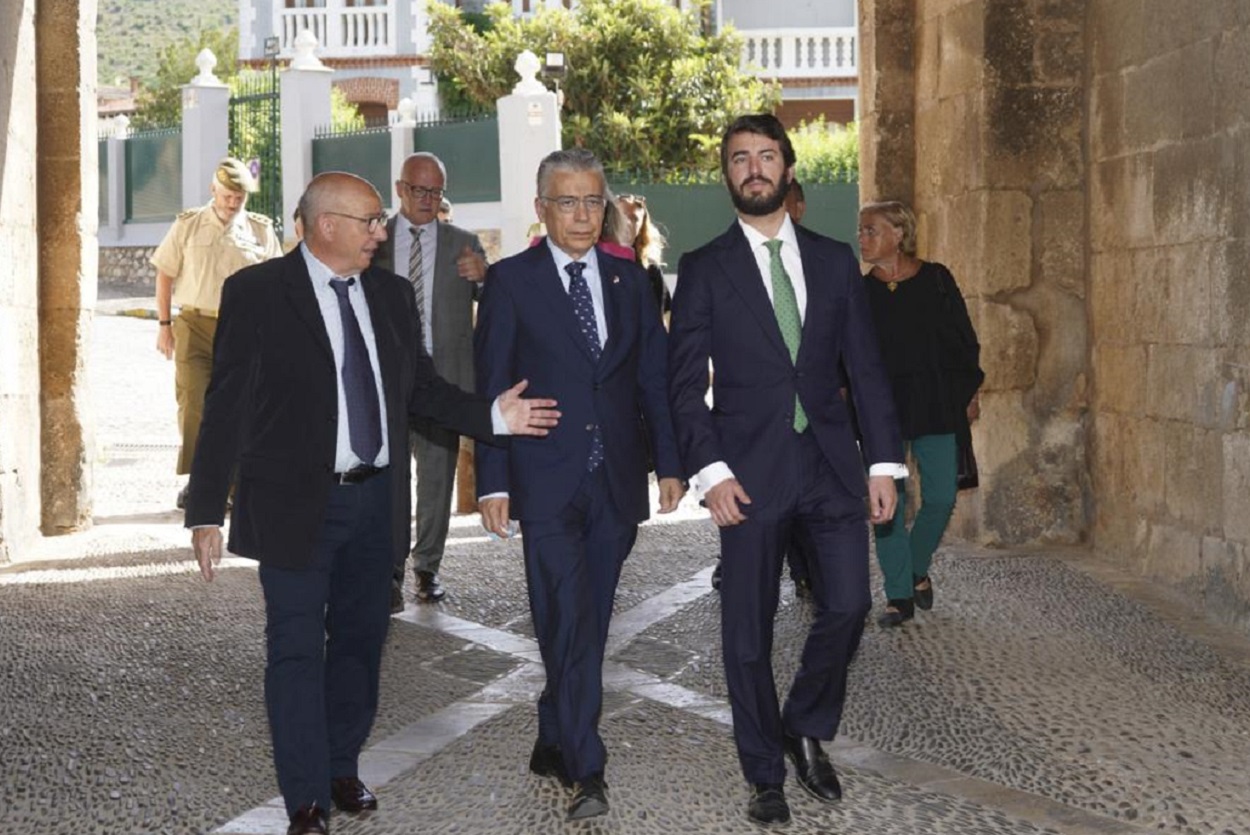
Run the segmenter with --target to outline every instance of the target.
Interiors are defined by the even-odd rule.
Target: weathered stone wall
[[[1093,542],[1148,574],[1200,596],[1211,613],[1250,624],[1250,510],[1250,189],[1250,5],[1238,2],[1171,3],[1160,1],[1092,0],[1089,15],[1089,132],[1090,300],[1088,316],[1091,346],[1093,438],[1091,468],[1094,486]]]
[[[38,127],[37,162],[37,194],[40,236],[38,264],[42,530],[49,535],[76,531],[91,524],[91,480],[95,438],[84,369],[96,296],[98,204],[98,181],[95,82],[96,75],[95,0],[37,0],[36,77]]]
[[[0,482],[0,564],[8,561],[36,536],[40,519],[38,313],[37,282],[38,267],[36,197],[36,129],[34,0],[13,0],[0,4],[0,248],[5,266],[0,271]]]
[[[98,282],[102,292],[107,291],[111,294],[125,293],[138,296],[155,296],[155,270],[150,261],[151,256],[155,250],[155,246],[122,246],[120,247],[100,247],[99,252]]]
[[[982,343],[982,365],[988,376],[981,396],[982,418],[973,430],[982,472],[981,489],[962,495],[954,526],[959,533],[989,544],[1080,541],[1085,532],[1089,496],[1084,415],[1086,402],[1085,215],[1082,130],[1083,3],[1070,0],[865,0],[860,9],[871,25],[861,30],[866,81],[861,195],[866,199],[898,198],[912,202],[919,218],[921,256],[948,264],[960,283]]]

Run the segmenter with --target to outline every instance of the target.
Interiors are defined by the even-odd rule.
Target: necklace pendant
[[[896,291],[898,286],[898,281],[891,281],[887,283],[888,290],[892,293]]]

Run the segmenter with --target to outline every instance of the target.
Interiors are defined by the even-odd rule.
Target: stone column
[[[895,198],[909,203],[913,200],[915,181],[915,126],[916,72],[914,62],[914,44],[916,20],[916,3],[910,0],[859,0],[860,98],[858,107],[860,132],[860,195],[863,202]]]
[[[921,256],[950,266],[964,293],[982,345],[981,363],[988,376],[981,396],[982,417],[972,430],[982,473],[980,489],[961,495],[954,529],[989,544],[1077,543],[1087,534],[1090,500],[1086,426],[1088,353],[1085,176],[1082,141],[1084,4],[1073,0],[1040,3],[1029,0],[919,0],[915,36],[914,202],[919,220]]]
[[[290,66],[280,75],[280,96],[282,183],[283,205],[288,213],[293,212],[307,184],[312,178],[312,142],[316,128],[329,126],[331,122],[331,84],[332,70],[324,66],[313,54],[317,44],[316,37],[308,30],[303,30],[295,39],[295,56]],[[286,241],[294,241],[293,224],[283,224]]]
[[[95,82],[96,75],[95,0],[38,0],[35,22],[38,145],[37,210],[40,230],[55,230],[39,236],[39,339],[42,481],[42,530],[49,535],[81,530],[91,524],[92,463],[96,457],[84,371],[96,294],[98,247],[98,184]]]
[[[0,417],[0,541],[0,564],[6,563],[36,537],[40,523],[40,431],[38,317],[38,229],[36,173],[36,135],[35,0],[0,3],[0,194],[0,252],[4,253],[5,268],[0,271]]]
[[[515,67],[522,80],[515,85],[511,94],[497,100],[501,184],[501,258],[522,251],[529,243],[528,229],[537,220],[533,207],[535,195],[535,178],[539,164],[546,155],[561,148],[561,128],[556,95],[535,78],[540,67],[538,57],[528,50],[518,56]]]
[[[182,88],[182,123],[181,134],[182,166],[182,205],[187,208],[207,204],[210,195],[209,186],[220,160],[228,155],[229,143],[229,109],[230,89],[212,73],[218,60],[210,50],[204,48],[195,60],[200,73]]]

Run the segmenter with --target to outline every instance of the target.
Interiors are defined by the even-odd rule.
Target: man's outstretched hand
[[[541,398],[522,398],[521,395],[528,386],[528,380],[523,380],[501,394],[498,399],[500,411],[512,435],[546,436],[550,428],[556,426],[562,414],[554,408],[558,401]]]

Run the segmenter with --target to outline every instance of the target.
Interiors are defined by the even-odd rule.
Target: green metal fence
[[[448,172],[447,193],[452,203],[491,202],[500,200],[499,138],[497,116],[492,113],[488,115],[455,117],[421,123],[414,129],[414,150],[431,152],[442,160]]]
[[[369,181],[379,192],[385,205],[389,205],[394,189],[391,168],[391,144],[390,129],[383,127],[348,133],[334,133],[318,131],[312,142],[312,169],[314,175],[330,171],[344,171],[355,174]]]
[[[98,217],[99,223],[102,227],[108,223],[108,205],[109,183],[108,178],[107,139],[100,139],[98,143],[98,164],[99,194]]]
[[[725,186],[719,183],[699,184],[661,184],[612,179],[610,186],[616,194],[630,193],[646,196],[649,215],[665,230],[667,241],[665,256],[668,271],[675,271],[681,255],[703,245],[726,230],[736,216]],[[802,224],[816,232],[855,245],[855,231],[857,223],[858,184],[804,184],[806,211]]]
[[[146,223],[170,221],[182,210],[181,183],[182,159],[180,129],[168,129],[130,135],[125,144],[125,223]]]
[[[285,221],[282,200],[280,106],[276,67],[267,72],[244,72],[234,79],[229,104],[229,154],[247,163],[257,180],[258,191],[248,198],[248,210],[267,216],[273,221],[276,232],[281,239]]]

